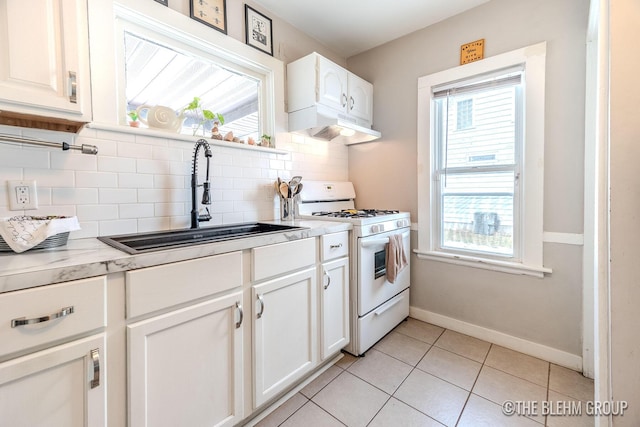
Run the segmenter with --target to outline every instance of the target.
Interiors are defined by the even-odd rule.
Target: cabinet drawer
[[[131,318],[222,292],[242,285],[242,259],[241,252],[230,253],[130,271],[126,273],[127,318]]]
[[[321,245],[322,261],[325,261],[349,255],[349,232],[345,231],[345,232],[334,233],[321,236]]]
[[[316,250],[315,245],[315,238],[308,238],[289,242],[254,248],[252,251],[252,280],[256,281],[279,275],[315,264]]]
[[[106,276],[101,276],[59,284],[0,294],[0,357],[34,347],[61,340],[106,326]]]

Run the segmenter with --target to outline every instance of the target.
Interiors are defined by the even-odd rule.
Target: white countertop
[[[132,255],[111,247],[95,238],[69,240],[65,247],[29,251],[19,254],[11,253],[0,253],[0,293],[84,278],[180,261],[267,245],[274,244],[343,231],[351,230],[351,224],[340,222],[309,220],[282,223],[308,228],[300,230],[294,230],[278,233],[261,235],[219,242],[193,245],[193,246]],[[281,223],[277,221],[260,221],[267,223]]]

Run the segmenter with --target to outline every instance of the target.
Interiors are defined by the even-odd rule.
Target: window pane
[[[442,221],[441,244],[443,248],[469,250],[508,256],[513,256],[514,194],[514,175],[512,171],[503,172],[468,174],[449,174],[441,176],[441,217]]]
[[[143,105],[168,107],[178,113],[196,97],[200,97],[203,108],[224,115],[225,124],[218,129],[224,135],[231,130],[236,137],[243,139],[251,137],[258,141],[260,136],[259,108],[260,80],[214,62],[126,31],[124,35],[125,48],[126,102],[128,111],[134,110]],[[202,123],[203,116],[193,111],[186,111],[181,133],[191,135],[196,129],[199,136],[211,136],[213,120]]]
[[[440,167],[445,168],[477,166],[514,164],[516,156],[516,122],[515,118],[516,96],[516,86],[511,86],[488,89],[471,95],[465,94],[441,98],[434,101],[438,104],[439,115],[440,141],[442,153]]]

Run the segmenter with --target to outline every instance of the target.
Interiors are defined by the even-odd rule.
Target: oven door
[[[410,283],[410,269],[408,265],[398,274],[394,283],[388,282],[386,274],[386,257],[389,239],[390,235],[401,233],[405,255],[409,265],[410,258],[410,232],[408,228],[404,228],[395,231],[379,234],[358,239],[358,315],[363,316],[372,310],[409,287]]]

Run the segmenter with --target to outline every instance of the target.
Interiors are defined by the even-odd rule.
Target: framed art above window
[[[272,24],[272,20],[249,6],[245,4],[245,20],[246,44],[247,44],[272,56],[273,56],[273,45]]]
[[[190,17],[227,35],[226,0],[190,0]]]

